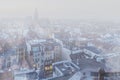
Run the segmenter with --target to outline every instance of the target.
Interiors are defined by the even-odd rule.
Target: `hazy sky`
[[[29,16],[33,14],[35,8],[37,8],[39,12],[40,17],[57,18],[71,18],[76,19],[87,18],[104,19],[119,19],[120,21],[120,0],[0,0],[0,17],[9,17],[18,16],[16,17],[23,16]]]

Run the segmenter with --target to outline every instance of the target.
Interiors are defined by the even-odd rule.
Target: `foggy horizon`
[[[45,18],[60,19],[91,19],[106,20],[110,20],[115,21],[120,20],[119,0],[87,0],[55,0],[9,0],[1,0],[0,3],[0,18],[9,17],[21,17],[32,16],[36,7],[39,13],[39,17],[41,18]]]

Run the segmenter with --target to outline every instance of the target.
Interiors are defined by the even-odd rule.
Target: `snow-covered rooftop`
[[[38,44],[42,42],[46,42],[46,40],[45,39],[42,39],[38,40],[32,40],[28,41],[28,44],[32,44],[30,45],[34,44]]]

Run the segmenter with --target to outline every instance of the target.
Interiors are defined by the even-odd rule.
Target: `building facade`
[[[34,63],[33,62],[33,67],[36,69],[40,70],[41,74],[43,74],[42,77],[47,77],[52,76],[53,72],[52,62],[53,63],[59,60],[60,60],[61,57],[60,54],[59,54],[61,49],[60,49],[61,47],[58,43],[53,40],[49,40],[45,39],[46,40],[37,40],[29,41],[27,44],[27,50],[28,54],[32,56],[32,59]],[[58,57],[59,55],[59,59]]]

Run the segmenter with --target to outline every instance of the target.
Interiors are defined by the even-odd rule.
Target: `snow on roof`
[[[84,51],[81,50],[74,50],[76,51],[72,51],[72,54],[80,53]]]
[[[57,62],[53,64],[53,65],[59,69],[60,71],[60,73],[61,71],[63,75],[70,74],[71,74],[79,69],[79,68],[74,65],[74,63],[67,61],[60,61],[62,62]]]
[[[120,54],[120,53],[108,53],[110,54],[106,54],[102,55],[106,58],[109,58],[119,56]]]
[[[80,80],[82,76],[81,72],[78,72],[74,74],[69,80]]]
[[[87,46],[87,47],[84,48],[88,50],[89,50],[97,54],[102,53],[102,51],[95,47],[91,46]]]
[[[38,44],[42,42],[46,42],[46,40],[45,39],[42,39],[38,40],[31,40],[27,42],[32,45],[33,44]]]

